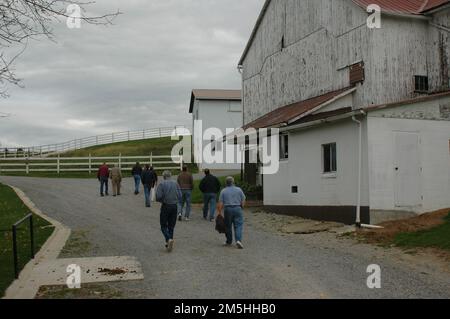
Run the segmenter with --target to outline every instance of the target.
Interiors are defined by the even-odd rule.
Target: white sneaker
[[[190,218],[186,217],[185,220],[186,221],[190,221]]]
[[[172,252],[173,250],[174,244],[174,240],[172,239],[170,241],[169,239],[167,250],[169,251],[167,252]]]
[[[244,248],[243,244],[239,241],[238,240],[236,244],[239,249],[244,249]]]

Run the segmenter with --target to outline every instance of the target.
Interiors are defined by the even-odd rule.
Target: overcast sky
[[[15,64],[16,75],[23,79],[24,89],[9,87],[10,98],[0,100],[0,112],[11,113],[11,117],[0,120],[0,142],[2,146],[28,146],[53,143],[105,133],[155,127],[191,124],[191,116],[188,112],[191,88],[241,88],[241,79],[236,66],[265,0],[97,0],[96,4],[89,6],[90,10],[98,13],[115,12],[118,8],[123,14],[116,19],[113,26],[93,26],[82,24],[81,29],[68,29],[64,21],[54,26],[57,43],[44,40],[30,42],[25,52]]]

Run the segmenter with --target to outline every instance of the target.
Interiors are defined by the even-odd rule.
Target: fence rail
[[[91,156],[85,157],[59,157],[61,156],[43,158],[39,157],[31,158],[0,158],[0,174],[5,173],[24,173],[29,174],[33,172],[55,172],[59,174],[63,172],[87,172],[91,174],[97,170],[99,166],[106,162],[109,165],[116,165],[122,169],[130,169],[137,161],[144,165],[148,164],[154,167],[156,171],[167,170],[181,170],[183,166],[183,156],[156,156],[151,154],[140,156],[125,156],[95,157]]]
[[[21,158],[40,157],[47,156],[51,154],[57,154],[89,147],[114,143],[140,140],[167,137],[171,136],[175,130],[175,133],[180,135],[184,135],[183,132],[184,126],[176,126],[172,127],[167,127],[147,129],[132,131],[118,132],[72,140],[67,142],[47,145],[27,147],[11,148],[0,148],[0,158]]]

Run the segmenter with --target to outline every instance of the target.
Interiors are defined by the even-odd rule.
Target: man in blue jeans
[[[132,175],[134,179],[135,185],[135,190],[134,194],[137,195],[140,193],[139,188],[140,188],[141,178],[143,171],[141,166],[139,162],[137,162],[135,166],[132,169]]]
[[[242,237],[243,225],[244,221],[243,216],[243,210],[246,198],[241,188],[234,186],[234,177],[227,177],[226,182],[226,188],[221,193],[219,199],[218,212],[221,216],[224,209],[224,216],[226,227],[226,245],[229,246],[233,244],[233,226],[234,228],[234,233],[237,247],[243,250]]]
[[[199,187],[203,195],[203,200],[204,204],[203,209],[203,216],[206,221],[208,218],[208,207],[209,209],[209,219],[211,222],[215,220],[216,203],[217,199],[217,195],[220,191],[221,187],[220,181],[216,177],[211,174],[209,169],[204,169],[205,176],[200,183]]]
[[[192,193],[194,186],[194,182],[192,174],[188,172],[188,166],[183,166],[182,172],[178,177],[177,181],[182,193],[182,198],[180,204],[180,209],[178,217],[181,222],[183,215],[184,205],[186,205],[185,216],[185,221],[189,221],[191,209],[191,199]]]
[[[162,204],[160,214],[160,220],[161,230],[164,236],[166,243],[166,248],[170,253],[173,249],[174,245],[174,231],[176,224],[177,220],[178,206],[182,196],[181,191],[176,181],[171,180],[171,172],[166,170],[163,174],[164,180],[158,187],[156,191],[156,200]]]

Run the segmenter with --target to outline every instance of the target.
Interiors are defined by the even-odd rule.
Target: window
[[[428,93],[429,89],[428,77],[426,76],[415,76],[415,92],[420,93]]]
[[[293,194],[298,194],[299,193],[299,189],[298,186],[292,186],[291,191]]]
[[[280,135],[280,159],[283,160],[287,160],[289,157],[289,136],[286,134],[282,135]]]
[[[322,146],[323,150],[323,172],[327,174],[329,173],[333,173],[337,172],[337,148],[336,143],[332,143],[330,144],[326,144]]]

